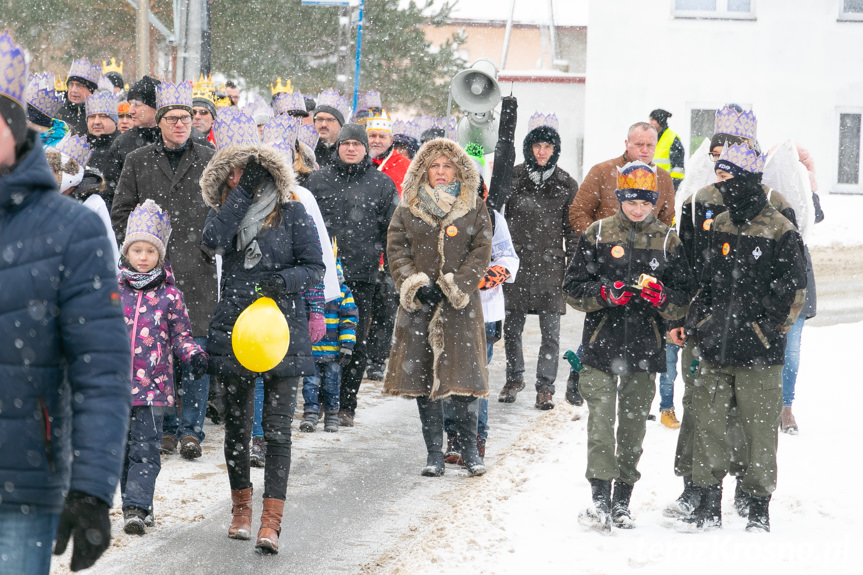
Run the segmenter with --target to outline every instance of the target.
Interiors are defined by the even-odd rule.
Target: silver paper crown
[[[191,109],[192,105],[192,84],[189,80],[176,84],[169,82],[161,82],[156,88],[156,98],[157,110],[170,106],[183,106]]]
[[[763,172],[766,159],[766,155],[759,155],[756,150],[745,143],[740,144],[724,145],[718,160],[717,164],[723,161],[729,162],[743,170],[752,173],[759,173]]]
[[[85,103],[86,113],[87,116],[98,114],[102,114],[116,117],[118,111],[118,107],[116,99],[112,93],[106,92],[97,92],[88,97]]]
[[[747,139],[754,142],[756,140],[757,128],[757,120],[753,111],[744,112],[740,112],[726,105],[716,112],[715,121],[714,133],[731,135]]]
[[[295,152],[292,144],[286,141],[279,140],[279,141],[270,142],[267,144],[277,150],[284,155],[289,165],[293,166]]]
[[[320,93],[316,101],[317,106],[326,106],[337,109],[347,121],[351,116],[351,110],[350,105],[346,99],[340,95],[334,90],[330,88]]]
[[[126,229],[127,244],[132,243],[127,240],[146,240],[147,236],[157,239],[161,242],[163,248],[167,246],[172,231],[169,214],[161,209],[152,199],[147,199],[144,203],[139,205],[131,212]]]
[[[260,139],[257,126],[253,118],[235,107],[222,108],[215,121],[213,127],[217,150],[230,145],[260,145]]]
[[[85,137],[69,134],[54,146],[58,151],[73,159],[80,164],[81,167],[86,167],[93,153]]]
[[[55,93],[55,78],[53,74],[46,73],[44,74],[31,74],[29,80],[27,88],[27,98],[28,104],[47,116],[53,118],[63,103],[63,98]]]
[[[301,122],[298,118],[288,115],[281,115],[272,119],[263,127],[262,140],[265,143],[272,143],[284,141],[293,146],[298,134]]]
[[[420,132],[420,134],[433,127],[435,127],[436,123],[436,118],[424,115],[416,118],[414,121],[418,128]]]
[[[93,84],[98,85],[99,80],[102,75],[101,65],[93,64],[83,58],[73,62],[70,68],[67,78],[67,84],[69,78],[74,77],[81,78]]]
[[[273,100],[272,105],[273,113],[277,116],[290,111],[297,111],[306,112],[305,100],[303,96],[300,92],[295,90],[293,93],[278,93]]]
[[[114,86],[111,82],[106,76],[101,76],[97,84],[97,90],[113,93]]]
[[[267,105],[263,98],[259,96],[244,106],[241,110],[254,119],[257,125],[267,124],[273,117],[273,112],[269,105]]]
[[[313,150],[316,148],[319,138],[319,133],[315,130],[313,125],[307,124],[302,124],[299,129],[297,139],[299,142],[308,146]]]
[[[409,121],[395,120],[393,123],[393,134],[401,134],[413,138],[419,142],[422,131],[417,123],[413,121]]]
[[[375,108],[382,109],[382,102],[380,93],[373,90],[371,90],[358,95],[358,99],[357,110],[370,110]]]
[[[23,49],[13,41],[8,30],[4,30],[0,38],[0,94],[14,101],[26,110],[26,92],[28,77],[28,64]]]
[[[541,126],[546,126],[558,131],[559,129],[559,121],[555,113],[545,114],[537,112],[530,117],[528,124],[528,130],[529,132]]]

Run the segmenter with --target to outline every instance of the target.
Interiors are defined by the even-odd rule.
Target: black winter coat
[[[102,174],[104,179],[104,174],[110,163],[110,151],[113,143],[121,133],[118,130],[113,133],[99,136],[88,135],[87,139],[93,153],[88,164],[89,167],[98,169]],[[104,190],[99,193],[104,200],[109,211],[110,211],[116,186],[116,181],[109,181],[105,180]]]
[[[314,151],[315,155],[315,159],[320,168],[323,168],[332,164],[334,160],[338,159],[337,145],[330,146],[326,144],[321,140],[319,140]]]
[[[76,104],[69,101],[65,101],[58,111],[56,117],[67,124],[71,132],[80,136],[86,137],[88,133],[87,124],[87,120],[85,104]]]
[[[372,283],[376,281],[381,255],[386,245],[388,225],[400,200],[393,180],[373,167],[367,155],[360,164],[348,165],[337,158],[331,165],[312,174],[304,186],[311,191],[317,201],[330,236],[337,239],[345,280]]]

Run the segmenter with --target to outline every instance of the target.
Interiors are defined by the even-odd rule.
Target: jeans
[[[785,363],[782,372],[783,394],[783,407],[791,407],[795,396],[795,390],[797,377],[799,368],[801,340],[805,317],[801,314],[791,328],[786,337]]]
[[[479,398],[478,407],[478,420],[477,435],[485,441],[488,437],[488,398]],[[451,400],[447,397],[443,403],[444,428],[448,436],[454,436],[456,432],[454,420],[455,416]],[[485,322],[487,341],[487,365],[491,361],[493,354],[493,340],[496,328],[496,322]]]
[[[660,411],[668,410],[673,408],[674,382],[677,376],[677,367],[678,355],[681,347],[670,342],[666,342],[666,372],[658,374],[660,383],[659,387],[660,397]]]
[[[49,573],[53,545],[59,521],[59,514],[40,512],[31,507],[25,511],[18,507],[0,507],[0,573],[22,575],[44,575]]]
[[[537,360],[536,383],[536,390],[547,389],[553,394],[555,390],[554,383],[557,375],[559,356],[560,313],[555,312],[540,312],[539,317],[541,336],[541,343]],[[506,382],[514,382],[523,381],[525,369],[522,342],[522,334],[527,316],[524,312],[507,310],[504,325],[504,334],[506,358]]]
[[[252,432],[252,437],[263,437],[263,429],[261,424],[264,399],[264,386],[262,377],[257,377],[255,380],[254,407],[254,412]]]
[[[315,376],[308,376],[303,379],[303,388],[302,393],[304,401],[304,413],[312,412],[316,414],[320,411],[320,402],[323,402],[325,413],[331,413],[339,411],[341,365],[337,361],[315,362]]]
[[[130,422],[120,483],[123,508],[134,507],[153,513],[153,498],[156,480],[161,468],[160,454],[159,450],[162,434],[164,408],[160,406],[132,406],[131,411]]]
[[[372,309],[372,304],[376,287],[374,283],[355,281],[345,282],[351,290],[358,309],[359,318],[356,333],[356,343],[354,347],[350,364],[342,370],[340,397],[340,408],[354,415],[357,404],[357,396],[367,363],[367,349]]]
[[[183,369],[182,385],[178,387],[179,409],[174,407],[167,408],[165,412],[163,430],[164,434],[179,439],[188,436],[193,436],[201,443],[205,437],[203,427],[209,393],[209,375],[204,375],[200,380],[193,380],[189,369]],[[206,351],[206,337],[194,337],[195,342]],[[175,365],[175,382],[177,380],[179,361]]]

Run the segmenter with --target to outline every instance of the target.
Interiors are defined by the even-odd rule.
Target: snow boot
[[[354,427],[355,423],[355,417],[353,413],[345,409],[339,411],[338,417],[340,426],[349,427]]]
[[[147,511],[137,507],[131,506],[123,509],[124,523],[124,532],[131,535],[144,535],[146,531],[145,528],[145,520],[148,515]]]
[[[169,435],[163,435],[161,441],[159,450],[161,455],[167,455],[172,454],[176,452],[178,447],[178,441],[176,437]]]
[[[277,554],[279,550],[278,541],[284,506],[284,500],[272,498],[263,498],[263,509],[261,519],[261,524],[258,533],[256,545],[256,552],[263,554]]]
[[[780,416],[780,430],[785,433],[792,435],[797,435],[799,431],[794,415],[793,415],[791,406],[783,406]]]
[[[445,454],[445,463],[458,465],[462,464],[461,454],[458,451],[456,444],[457,437],[456,434],[447,434],[447,446]]]
[[[611,508],[612,524],[616,527],[622,529],[631,529],[635,526],[631,516],[629,507],[633,486],[619,480],[615,480],[613,486],[612,509]]]
[[[770,533],[769,510],[769,504],[772,496],[762,497],[750,496],[750,502],[748,520],[745,530],[752,533]]]
[[[742,477],[738,476],[736,479],[736,484],[734,496],[734,502],[735,508],[739,516],[743,518],[748,518],[750,514],[749,510],[751,502],[751,495],[744,491],[742,487]]]
[[[330,412],[326,412],[324,416],[324,431],[327,432],[334,433],[339,431],[339,418],[338,411],[336,410]]]
[[[441,401],[430,401],[427,395],[416,399],[421,422],[423,436],[427,450],[427,464],[421,471],[421,475],[428,477],[441,477],[445,471],[444,454],[442,450],[443,444],[443,413]]]
[[[555,405],[553,399],[553,391],[547,387],[543,387],[538,389],[536,396],[535,408],[541,410],[549,410],[553,409]]]
[[[486,467],[478,454],[476,441],[478,420],[478,403],[477,398],[469,396],[452,396],[452,402],[454,410],[454,421],[458,448],[461,455],[462,463],[471,477],[480,476],[486,473]]]
[[[577,406],[583,405],[584,401],[579,391],[579,371],[571,370],[568,378],[565,396],[566,401],[572,405]]]
[[[701,488],[693,483],[691,476],[684,476],[684,489],[681,495],[673,502],[667,505],[663,512],[664,517],[679,518],[690,517],[700,503],[701,497]]]
[[[661,410],[660,415],[660,423],[666,427],[670,429],[679,429],[681,424],[679,420],[676,417],[673,407],[672,408]]]
[[[366,379],[374,381],[383,381],[385,372],[385,367],[383,363],[373,362],[370,361],[367,367],[366,372]]]
[[[200,442],[195,436],[188,435],[183,437],[180,443],[180,453],[183,458],[188,460],[192,460],[202,457],[202,452]]]
[[[722,528],[721,504],[722,494],[722,485],[720,484],[701,488],[701,500],[699,505],[691,516],[680,519],[676,522],[676,527],[678,531],[686,533],[695,533]]]
[[[611,481],[592,478],[589,480],[591,487],[593,504],[593,508],[589,508],[579,514],[578,519],[581,525],[598,531],[604,534],[609,534],[611,531]]]
[[[501,391],[498,400],[503,403],[514,403],[516,400],[517,394],[525,388],[525,382],[522,380],[518,381],[507,381]]]
[[[266,448],[265,440],[263,436],[253,437],[250,453],[250,466],[258,468],[263,468],[265,464]]]
[[[252,513],[252,487],[240,490],[231,490],[232,508],[232,518],[228,533],[229,538],[244,540],[250,540]]]
[[[315,432],[317,423],[318,423],[319,416],[317,411],[310,411],[308,412],[304,412],[303,421],[299,424],[299,431],[311,433]]]

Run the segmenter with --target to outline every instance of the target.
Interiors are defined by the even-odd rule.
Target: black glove
[[[250,156],[238,184],[243,190],[249,194],[253,193],[268,175],[271,179],[272,177],[268,171],[264,168],[255,160],[253,156]]]
[[[283,277],[277,274],[272,274],[257,281],[258,291],[263,295],[275,299],[285,294],[287,286]]]
[[[200,380],[203,376],[207,374],[209,363],[207,353],[200,353],[191,357],[189,364],[192,379],[196,380]]]
[[[342,348],[339,355],[339,364],[343,367],[347,367],[350,363],[352,359],[352,349]]]
[[[65,552],[70,536],[74,539],[70,570],[75,571],[91,567],[109,546],[111,534],[111,525],[109,515],[109,505],[98,497],[92,496],[79,491],[71,491],[67,496],[64,508],[60,517],[54,551],[54,555],[60,555]]]
[[[431,286],[424,286],[418,289],[415,297],[423,304],[433,308],[444,298],[444,294],[439,286],[435,284]]]

